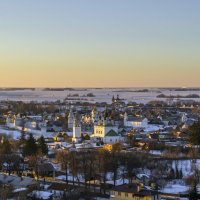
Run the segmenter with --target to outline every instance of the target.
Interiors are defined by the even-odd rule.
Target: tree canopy
[[[191,126],[190,125],[189,132],[189,140],[192,144],[196,145],[200,145],[200,120],[196,122]]]
[[[38,149],[37,146],[36,141],[33,136],[34,135],[30,134],[28,139],[25,141],[24,146],[23,152],[25,156],[36,155]]]
[[[45,140],[43,136],[42,136],[38,139],[37,143],[38,141],[38,149],[43,155],[47,155],[48,153],[48,148],[45,142]]]

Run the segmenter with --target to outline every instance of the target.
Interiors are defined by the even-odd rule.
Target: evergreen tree
[[[25,142],[23,152],[25,156],[36,155],[37,151],[37,145],[35,140],[32,134],[30,134],[29,137]]]
[[[25,132],[23,131],[21,131],[20,140],[20,144],[24,144],[26,140],[25,136]]]
[[[48,148],[45,142],[45,140],[43,136],[42,136],[38,139],[37,143],[38,141],[38,148],[41,152],[43,155],[47,155],[48,153]]]
[[[189,141],[195,145],[200,145],[200,119],[199,121],[194,123],[189,129]]]

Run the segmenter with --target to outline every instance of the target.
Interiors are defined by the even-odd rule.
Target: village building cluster
[[[62,171],[61,163],[55,161],[56,155],[59,151],[64,151],[77,152],[91,152],[102,149],[111,153],[113,149],[123,154],[134,152],[148,153],[150,155],[157,157],[165,154],[167,149],[179,146],[183,148],[192,146],[188,141],[188,128],[198,121],[200,115],[198,102],[184,101],[169,102],[165,101],[152,101],[146,104],[138,104],[134,102],[126,102],[118,96],[113,96],[111,104],[105,103],[77,103],[55,102],[51,104],[39,103],[33,103],[43,108],[42,112],[36,114],[33,110],[18,112],[13,111],[8,102],[1,102],[0,108],[6,111],[1,114],[0,119],[1,128],[0,132],[1,146],[7,137],[17,141],[24,135],[25,139],[32,135],[36,140],[43,137],[48,149],[48,153],[38,166],[39,179],[31,178],[28,175],[31,169],[25,161],[20,167],[27,173],[19,178],[16,174],[12,174],[10,168],[14,163],[3,162],[1,169],[0,180],[5,186],[9,183],[12,187],[13,194],[21,195],[26,194],[23,198],[50,199],[60,199],[67,194],[68,188],[64,182],[63,178],[59,179],[59,175]],[[135,174],[137,178],[129,185],[125,179],[116,180],[116,184],[105,191],[104,198],[117,199],[149,200],[151,199],[158,200],[162,198],[167,200],[166,196],[177,199],[180,197],[180,193],[163,192],[155,187],[156,181],[151,182],[149,172],[139,172]],[[106,184],[112,182],[112,178],[107,177]],[[21,157],[22,153],[18,148],[17,152]],[[68,176],[69,180],[72,181],[72,177]],[[48,106],[49,110],[45,110]],[[66,164],[71,166],[71,163]],[[97,183],[93,182],[94,186]]]

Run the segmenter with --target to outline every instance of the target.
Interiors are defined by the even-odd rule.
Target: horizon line
[[[87,87],[79,86],[81,87],[76,86],[64,87],[57,87],[51,86],[53,87],[46,86],[48,87],[43,86],[37,87],[30,87],[16,86],[18,87],[14,86],[2,87],[0,85],[0,89],[47,89],[45,88],[50,89],[59,89],[57,88],[61,89],[76,88],[88,89],[92,88],[91,89],[101,88],[110,89],[108,88],[114,89],[114,88],[118,89],[120,88],[124,89],[129,88],[200,88],[200,86],[134,86],[136,87],[132,86],[123,86],[125,87],[121,86],[117,87],[118,86],[111,87],[105,86],[97,87],[99,86],[95,87]]]

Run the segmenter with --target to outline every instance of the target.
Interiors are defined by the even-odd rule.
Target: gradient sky
[[[200,0],[70,0],[0,0],[0,87],[143,87],[150,86],[154,87],[185,86],[200,86]]]

